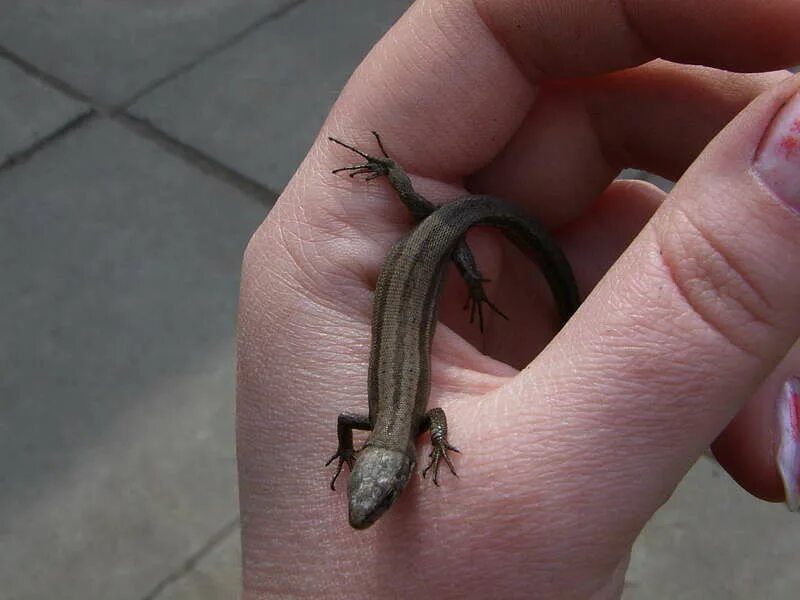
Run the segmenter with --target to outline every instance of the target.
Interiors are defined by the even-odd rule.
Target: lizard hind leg
[[[459,477],[449,456],[448,451],[460,453],[460,450],[449,443],[447,439],[447,424],[444,411],[440,408],[432,408],[425,416],[422,423],[422,431],[429,429],[431,433],[431,437],[432,449],[429,455],[430,461],[422,473],[424,479],[430,469],[433,471],[433,483],[438,486],[438,475],[440,462],[443,458],[453,476]]]
[[[374,156],[366,153],[353,146],[329,135],[328,140],[333,142],[355,153],[368,162],[357,165],[338,168],[332,171],[334,174],[345,171],[350,171],[350,177],[363,174],[367,175],[366,180],[368,181],[375,178],[388,175],[391,169],[396,167],[396,163],[387,155],[380,138],[378,134],[373,131],[383,156]]]

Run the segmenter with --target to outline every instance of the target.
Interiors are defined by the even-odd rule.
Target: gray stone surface
[[[241,579],[241,554],[240,531],[238,527],[207,555],[188,573],[164,589],[162,593],[157,596],[157,600],[171,600],[224,599],[237,598]]]
[[[84,112],[88,111],[88,107],[67,97],[28,75],[12,63],[0,58],[0,166],[12,156],[29,148]]]
[[[0,313],[0,546],[0,597],[7,599],[139,599],[177,569],[237,514],[233,419],[234,371],[233,348],[239,267],[244,244],[263,216],[264,207],[110,121],[98,120],[70,133],[20,166],[0,174],[0,267],[3,276],[3,309]]]
[[[408,0],[338,0],[334,2],[307,2],[261,28],[239,44],[211,58],[187,73],[143,98],[132,110],[165,131],[276,191],[281,190],[304,156],[344,83],[369,49],[402,13],[409,4]]]
[[[288,4],[293,0],[182,0],[141,2],[134,0],[3,0],[0,4],[0,43],[50,74],[62,78],[88,95],[108,104],[115,104],[125,100],[147,84],[192,60],[261,18]]]
[[[751,600],[757,598],[776,600],[797,600],[800,587],[800,515],[789,513],[783,505],[758,501],[739,488],[715,462],[703,457],[689,473],[673,496],[652,519],[636,543],[626,581],[624,600]]]
[[[675,183],[671,181],[659,176],[640,169],[625,169],[620,174],[618,178],[623,179],[638,179],[650,182],[666,192],[670,192]]]

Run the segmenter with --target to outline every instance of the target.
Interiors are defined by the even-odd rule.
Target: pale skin
[[[302,597],[501,597],[616,598],[621,590],[630,548],[640,530],[710,443],[720,462],[745,489],[764,499],[780,501],[784,492],[775,466],[774,400],[786,375],[800,373],[800,352],[793,352],[800,330],[800,218],[751,169],[765,131],[800,82],[779,68],[800,62],[798,2],[651,0],[603,3],[532,0],[418,1],[366,58],[340,96],[310,153],[247,248],[243,267],[239,343],[238,434],[245,598]],[[448,278],[433,350],[431,405],[446,409],[459,479],[443,475],[438,488],[415,475],[397,503],[370,530],[354,532],[348,524],[344,484],[332,493],[324,463],[336,447],[336,417],[341,411],[365,411],[372,292],[382,257],[413,222],[384,180],[355,181],[332,170],[352,163],[353,156],[325,139],[330,135],[377,153],[370,130],[378,130],[390,155],[410,173],[416,189],[438,204],[469,191],[493,194],[523,206],[554,230],[573,266],[585,303],[553,341],[555,317],[546,289],[526,260],[492,232],[476,230],[469,238],[491,299],[509,316],[508,322],[488,311],[483,334],[462,310],[465,288],[453,272]],[[611,181],[625,166],[644,168],[680,182],[668,197],[648,183]],[[421,443],[417,463],[423,463],[429,447]],[[717,68],[682,66],[680,61]]]

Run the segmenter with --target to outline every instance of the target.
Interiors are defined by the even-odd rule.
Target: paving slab
[[[238,528],[232,532],[218,545],[205,556],[184,576],[165,588],[154,600],[213,600],[239,598],[241,586],[241,550],[240,529]]]
[[[739,488],[715,462],[703,457],[684,479],[674,495],[656,514],[637,541],[626,578],[626,589],[622,600],[751,600],[755,598],[775,600],[797,600],[800,584],[800,516],[790,513],[783,505],[767,503],[757,500]]]
[[[128,98],[145,86],[211,49],[259,19],[296,0],[195,0],[138,2],[134,0],[61,0],[3,0],[0,10],[0,44],[51,75],[55,75],[99,102],[107,104],[116,104]]]
[[[88,111],[89,107],[66,96],[27,74],[15,65],[0,57],[0,165],[4,164],[14,155],[21,153],[52,134],[80,115]]]
[[[177,569],[237,515],[234,439],[234,336],[240,262],[245,243],[264,215],[262,205],[109,120],[94,119],[36,154],[27,162],[0,174],[0,281],[3,309],[0,313],[0,550],[0,597],[16,599],[138,600]]]
[[[144,97],[131,110],[173,136],[277,191],[282,189],[306,153],[330,108],[349,76],[371,47],[408,7],[409,0],[338,0],[334,2],[306,2],[260,28],[235,45]]]

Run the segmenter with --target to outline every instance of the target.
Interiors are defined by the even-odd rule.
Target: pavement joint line
[[[89,109],[28,148],[11,155],[0,163],[0,174],[13,167],[28,161],[35,154],[53,142],[97,116],[107,116],[124,125],[130,130],[157,143],[163,148],[185,160],[205,173],[223,180],[248,195],[255,198],[268,209],[273,205],[279,194],[216,160],[197,149],[166,134],[146,120],[133,116],[126,109],[145,95],[211,57],[233,46],[262,26],[285,15],[306,2],[308,0],[294,0],[257,19],[235,34],[208,50],[197,55],[194,59],[148,84],[128,100],[116,106],[105,106],[65,81],[47,72],[0,44],[0,56],[15,65],[27,74],[75,100],[88,105]]]
[[[148,120],[123,111],[113,113],[109,116],[115,121],[121,124],[134,133],[155,143],[172,154],[177,156],[197,168],[202,172],[221,180],[227,183],[257,201],[267,209],[271,208],[280,194],[274,191],[255,180],[237,171],[198,149],[172,136],[155,126]]]
[[[116,105],[115,111],[123,112],[149,93],[192,69],[199,64],[212,57],[236,45],[250,34],[264,25],[285,15],[306,2],[308,0],[294,0],[260,17],[229,37],[223,40],[214,46],[200,53],[192,59],[150,82],[126,100]]]
[[[5,158],[0,164],[0,175],[14,167],[18,166],[27,162],[40,151],[56,141],[87,124],[98,116],[98,111],[87,107],[87,110],[69,120],[61,126],[46,136],[36,141],[28,147],[20,151],[13,153]]]
[[[156,600],[164,590],[190,573],[200,561],[237,530],[240,520],[238,515],[226,522],[217,532],[212,535],[200,549],[190,555],[183,563],[180,567],[165,577],[154,586],[152,590],[142,597],[142,600]]]
[[[99,108],[93,100],[87,95],[65,81],[48,73],[15,53],[4,46],[0,45],[0,58],[4,58],[22,70],[27,74],[43,82],[74,100],[84,103],[89,104],[94,108]]]

